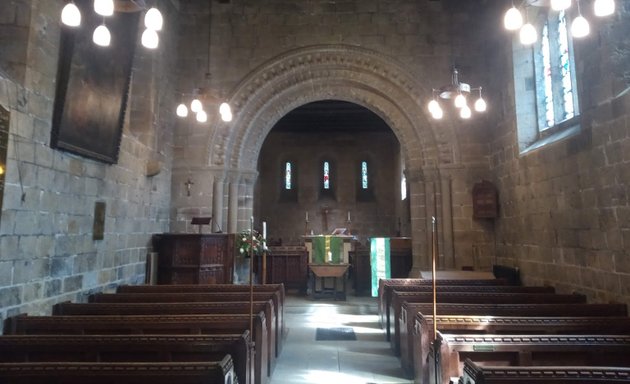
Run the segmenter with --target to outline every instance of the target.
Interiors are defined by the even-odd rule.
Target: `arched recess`
[[[446,122],[434,123],[427,118],[425,103],[432,90],[423,84],[423,79],[431,80],[432,74],[414,74],[395,59],[363,48],[339,45],[327,45],[302,48],[282,55],[256,69],[238,85],[229,101],[233,107],[234,121],[216,126],[208,141],[207,166],[213,169],[222,169],[237,181],[243,174],[256,175],[258,157],[265,138],[277,121],[293,109],[310,102],[331,99],[346,101],[360,105],[379,115],[394,132],[400,143],[411,188],[416,191],[412,200],[412,229],[414,245],[414,268],[427,265],[430,221],[435,195],[440,193],[439,168],[459,163],[458,141],[452,125]],[[248,216],[241,213],[251,211],[251,206],[243,207],[239,199],[238,208],[229,211],[229,229],[240,228]],[[244,187],[248,196],[252,195],[251,182]],[[238,200],[237,196],[230,193],[230,201]]]
[[[392,129],[400,141],[408,168],[419,169],[458,162],[457,140],[451,125],[443,123],[436,125],[427,119],[424,103],[431,92],[395,59],[363,48],[339,45],[328,45],[303,48],[285,54],[263,65],[251,74],[239,85],[231,98],[235,120],[228,124],[220,124],[209,139],[208,152],[209,165],[223,167],[227,169],[255,169],[259,151],[264,139],[275,123],[289,111],[309,102],[328,99],[334,99],[352,102],[366,107],[381,117]],[[425,78],[430,79],[432,74],[427,74]]]

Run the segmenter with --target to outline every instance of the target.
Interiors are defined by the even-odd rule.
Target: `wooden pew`
[[[591,334],[595,333],[630,334],[630,318],[621,316],[612,317],[602,316],[581,317],[583,313],[587,315],[597,315],[607,311],[604,304],[584,304],[576,306],[568,305],[564,306],[541,304],[538,309],[530,305],[500,305],[504,310],[495,307],[493,315],[489,307],[484,305],[487,315],[438,315],[438,330],[447,333],[514,333],[543,334]],[[422,312],[432,310],[432,305],[425,305],[420,312],[415,313],[412,345],[408,347],[412,352],[410,357],[413,361],[414,383],[418,384],[426,382],[424,364],[429,353],[430,345],[433,339],[433,317]],[[485,312],[475,310],[476,305],[469,305],[467,309],[462,306],[458,308],[460,312]],[[442,305],[438,305],[438,310],[443,309],[448,310]],[[524,313],[532,317],[518,316]],[[536,315],[537,311],[543,315]],[[504,317],[502,313],[509,314]],[[446,305],[451,307],[455,305]]]
[[[452,285],[444,286],[441,285],[437,286],[437,293],[448,292],[473,292],[496,293],[526,293],[551,294],[555,293],[554,287],[538,286],[511,286],[501,285],[497,286],[477,285],[468,286],[464,285]],[[385,318],[384,324],[390,325],[386,330],[388,336],[387,340],[391,342],[391,333],[394,328],[393,320],[395,316],[392,310],[393,305],[393,298],[394,292],[403,292],[432,293],[433,289],[432,285],[407,285],[401,286],[389,287],[389,306],[384,314]]]
[[[148,315],[128,316],[29,316],[24,314],[5,319],[4,334],[27,335],[64,334],[76,335],[89,334],[107,335],[138,334],[226,334],[240,333],[249,328],[251,316],[247,315],[166,315],[152,316]],[[266,383],[270,375],[268,368],[268,341],[266,319],[263,311],[253,315],[253,337],[255,348],[254,364],[255,368],[254,383]]]
[[[397,287],[406,286],[432,286],[432,280],[408,278],[400,278],[396,279],[380,279],[378,292],[379,302],[379,313],[381,325],[388,331],[387,338],[388,342],[391,336],[389,333],[390,326],[389,322],[389,311],[392,291]],[[437,280],[437,286],[444,286],[462,285],[466,286],[498,286],[507,285],[507,279],[472,280],[464,279],[444,279],[442,280]]]
[[[570,335],[486,334],[445,334],[438,332],[437,340],[430,348],[427,365],[428,379],[427,384],[448,384],[451,377],[461,377],[464,359],[469,359],[477,364],[486,365],[515,366],[556,366],[569,365],[630,367],[630,335]]]
[[[208,314],[248,314],[250,310],[250,302],[223,302],[207,303],[203,302],[165,303],[156,304],[152,303],[76,303],[65,302],[53,305],[53,315],[64,315],[69,316],[78,315],[163,315]],[[272,372],[275,367],[276,359],[278,352],[276,348],[276,341],[280,331],[276,328],[275,313],[272,300],[254,302],[254,314],[264,310],[267,327],[267,334],[269,338],[268,348],[269,362],[269,371]]]
[[[20,363],[0,363],[0,382],[14,384],[113,384],[136,384],[140,383],[163,384],[235,384],[231,357],[228,355],[219,361],[200,363],[180,362],[138,363],[106,363],[56,362]]]
[[[510,293],[482,292],[438,292],[436,300],[440,303],[482,304],[486,303],[503,304],[557,303],[572,303],[579,304],[587,302],[585,295],[572,294],[568,295],[550,294]],[[391,322],[393,326],[391,331],[393,336],[390,341],[392,348],[397,356],[400,352],[400,335],[401,329],[400,322],[401,310],[403,302],[424,303],[433,303],[433,293],[423,292],[405,292],[393,291],[392,296],[392,308],[390,308]]]
[[[222,360],[225,355],[233,356],[234,370],[239,383],[246,384],[252,383],[253,371],[250,363],[253,353],[249,331],[247,330],[241,334],[209,335],[43,335],[7,335],[0,337],[0,363],[57,362],[209,362]]]
[[[195,285],[197,284],[178,284],[176,285],[122,285],[117,287],[117,293],[166,293],[207,292],[249,292],[249,285],[227,284]],[[274,293],[274,304],[278,312],[277,317],[278,324],[277,328],[281,330],[283,338],[279,339],[279,351],[281,351],[282,343],[286,333],[284,318],[285,289],[284,284],[255,284],[253,287],[254,292],[269,292]]]
[[[531,384],[565,384],[618,383],[630,383],[630,368],[606,367],[565,366],[553,367],[506,367],[486,366],[482,367],[467,359],[464,364],[464,374],[459,380],[459,384],[512,384],[516,383]]]

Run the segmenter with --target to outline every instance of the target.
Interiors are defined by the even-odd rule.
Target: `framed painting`
[[[81,25],[76,28],[62,27],[51,139],[51,147],[110,163],[117,163],[128,96],[133,59],[136,45],[139,19],[139,12],[115,12],[114,16],[105,19],[95,13],[90,0],[78,0],[74,2],[79,8],[83,17]],[[92,35],[95,28],[104,22],[111,32],[111,44],[107,47],[97,46],[92,40]]]

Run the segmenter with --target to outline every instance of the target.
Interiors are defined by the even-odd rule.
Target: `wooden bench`
[[[249,292],[250,285],[226,284],[196,285],[197,284],[178,284],[176,285],[122,285],[117,287],[117,292],[122,293],[169,293],[206,292]],[[282,342],[286,334],[284,318],[285,289],[284,284],[256,284],[252,286],[254,292],[267,292],[274,293],[274,305],[277,310],[277,318],[278,324],[277,328],[281,330],[283,338],[280,339],[279,348],[281,352]]]
[[[459,285],[455,285],[443,286],[441,285],[436,287],[438,293],[453,292],[471,292],[494,293],[526,293],[551,294],[555,293],[554,287],[538,286],[511,286],[501,285],[497,286],[475,285],[471,286]],[[394,315],[392,309],[393,306],[392,299],[394,292],[427,293],[432,293],[433,289],[432,285],[408,285],[395,287],[389,290],[390,295],[389,306],[383,315],[386,317],[384,324],[390,325],[386,330],[388,336],[387,340],[391,342],[391,333],[393,329],[393,321]]]
[[[253,353],[249,331],[239,334],[213,335],[45,335],[7,335],[0,337],[0,363],[55,362],[209,362],[222,360],[225,355],[230,355],[233,359],[235,373],[239,383],[244,384],[252,383],[253,367],[250,363]]]
[[[203,302],[165,303],[156,304],[151,303],[76,303],[64,302],[53,306],[53,315],[64,315],[68,316],[79,315],[154,315],[217,314],[248,314],[250,310],[250,302],[225,302],[207,303]],[[272,300],[254,302],[254,313],[264,311],[267,322],[267,334],[269,338],[269,369],[271,373],[275,367],[276,359],[278,355],[277,342],[280,330],[276,329],[275,313]]]
[[[140,383],[163,384],[231,384],[235,383],[231,357],[228,355],[219,361],[200,363],[178,362],[140,363],[105,363],[57,362],[21,363],[0,363],[0,382],[14,384],[113,384],[136,384]]]
[[[24,314],[5,319],[5,334],[33,335],[56,334],[72,334],[76,335],[89,334],[107,335],[136,334],[225,334],[241,333],[249,328],[251,316],[247,315],[205,315],[113,316],[29,316]],[[268,341],[266,319],[263,311],[253,316],[253,338],[255,347],[254,366],[254,383],[266,383],[270,374],[268,367]]]
[[[557,303],[559,304],[572,303],[579,304],[587,302],[585,295],[572,294],[568,295],[550,294],[510,293],[482,292],[438,292],[437,297],[438,303],[486,304],[484,303],[505,304]],[[402,304],[405,302],[422,303],[433,303],[433,293],[421,292],[404,292],[394,291],[392,294],[392,308],[390,308],[390,315],[394,318],[390,321],[393,325],[393,331],[390,343],[396,355],[400,354],[400,334],[401,330],[400,321]]]
[[[432,286],[432,280],[407,278],[400,278],[398,279],[380,279],[378,292],[379,302],[379,313],[381,325],[389,332],[390,327],[389,320],[389,311],[391,300],[391,293],[396,287],[407,286]],[[507,280],[503,279],[476,280],[460,279],[446,279],[442,280],[437,280],[437,286],[444,286],[461,285],[468,286],[488,286],[507,285]],[[391,336],[388,332],[387,339],[389,342]]]
[[[563,335],[493,334],[445,334],[438,332],[437,340],[430,348],[427,364],[428,380],[425,384],[449,384],[450,378],[462,376],[464,360],[469,359],[477,364],[486,365],[515,366],[556,366],[569,365],[630,367],[630,335]]]
[[[482,367],[467,359],[464,364],[464,374],[459,380],[459,384],[513,384],[517,383],[530,384],[570,384],[577,383],[581,384],[600,383],[630,383],[630,368],[600,367],[569,366],[553,367],[500,367],[486,366]]]
[[[500,309],[495,308],[495,315],[438,315],[438,330],[447,333],[515,333],[548,334],[590,334],[597,333],[630,334],[630,318],[621,316],[613,317],[582,317],[582,313],[598,313],[598,308],[605,312],[604,304],[583,304],[574,309],[573,306],[560,307],[553,305],[540,304],[535,306],[544,308],[539,311],[531,305],[499,305],[505,308],[509,316],[502,316]],[[408,359],[413,359],[413,368],[414,382],[417,384],[425,382],[424,376],[426,372],[423,367],[429,353],[430,345],[433,339],[433,317],[420,312],[416,312],[412,334],[412,344],[408,347],[411,353],[406,355]],[[544,315],[536,316],[536,312],[553,313],[552,318]],[[521,312],[533,316],[529,317],[517,316],[519,308]],[[406,363],[405,367],[408,373],[410,363]],[[426,305],[422,310],[429,310],[430,305]],[[471,304],[468,309],[472,311],[475,306]],[[460,312],[467,310],[460,306]]]

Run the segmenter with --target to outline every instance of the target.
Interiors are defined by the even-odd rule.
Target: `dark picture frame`
[[[93,43],[92,36],[94,29],[103,22],[104,18],[94,13],[91,0],[78,0],[74,2],[79,8],[83,17],[82,24],[78,28],[62,27],[51,139],[51,147],[63,150],[108,163],[117,163],[127,103],[138,30],[139,12],[118,12],[104,20],[111,34],[111,45],[104,48]]]

